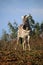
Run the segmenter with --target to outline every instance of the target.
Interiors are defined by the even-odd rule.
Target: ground
[[[7,42],[3,41],[0,41],[0,65],[43,65],[43,39],[39,38],[34,38],[32,39],[31,37],[30,41],[31,51],[26,50],[28,51],[23,51],[21,45],[18,46],[17,50],[14,50],[14,49],[16,45],[16,41],[11,41]]]
[[[4,51],[0,51],[0,65],[43,65],[43,51],[40,50],[36,51],[37,50],[33,51],[23,51],[17,50],[19,51],[13,51],[15,52],[9,51],[10,52]]]

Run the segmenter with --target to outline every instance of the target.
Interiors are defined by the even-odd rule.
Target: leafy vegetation
[[[15,21],[13,25],[9,22],[8,24],[10,31],[12,38],[16,38],[17,36],[18,25]]]

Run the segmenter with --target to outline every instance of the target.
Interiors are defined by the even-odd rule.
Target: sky
[[[24,14],[28,15],[30,13],[33,17],[33,19],[37,22],[41,23],[42,20],[43,22],[43,0],[0,0],[0,36],[2,34],[2,30],[5,29],[8,33],[9,28],[8,30],[8,22],[10,21],[12,24],[15,20],[18,24],[19,26],[22,22],[22,18],[20,17],[26,15]]]

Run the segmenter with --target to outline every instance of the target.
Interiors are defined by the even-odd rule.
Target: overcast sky
[[[37,22],[38,21],[39,22],[43,21],[43,0],[0,0],[0,35],[2,33],[2,29],[4,29],[8,31],[8,26],[7,25],[9,20],[12,24],[14,22],[14,18],[18,24],[21,24],[22,22],[21,16],[23,16],[23,15],[31,13],[31,15],[32,15],[34,20]]]

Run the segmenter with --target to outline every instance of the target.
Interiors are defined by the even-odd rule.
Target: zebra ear
[[[28,18],[30,16],[28,15],[25,17]]]
[[[22,20],[24,17],[25,16],[21,16]]]

